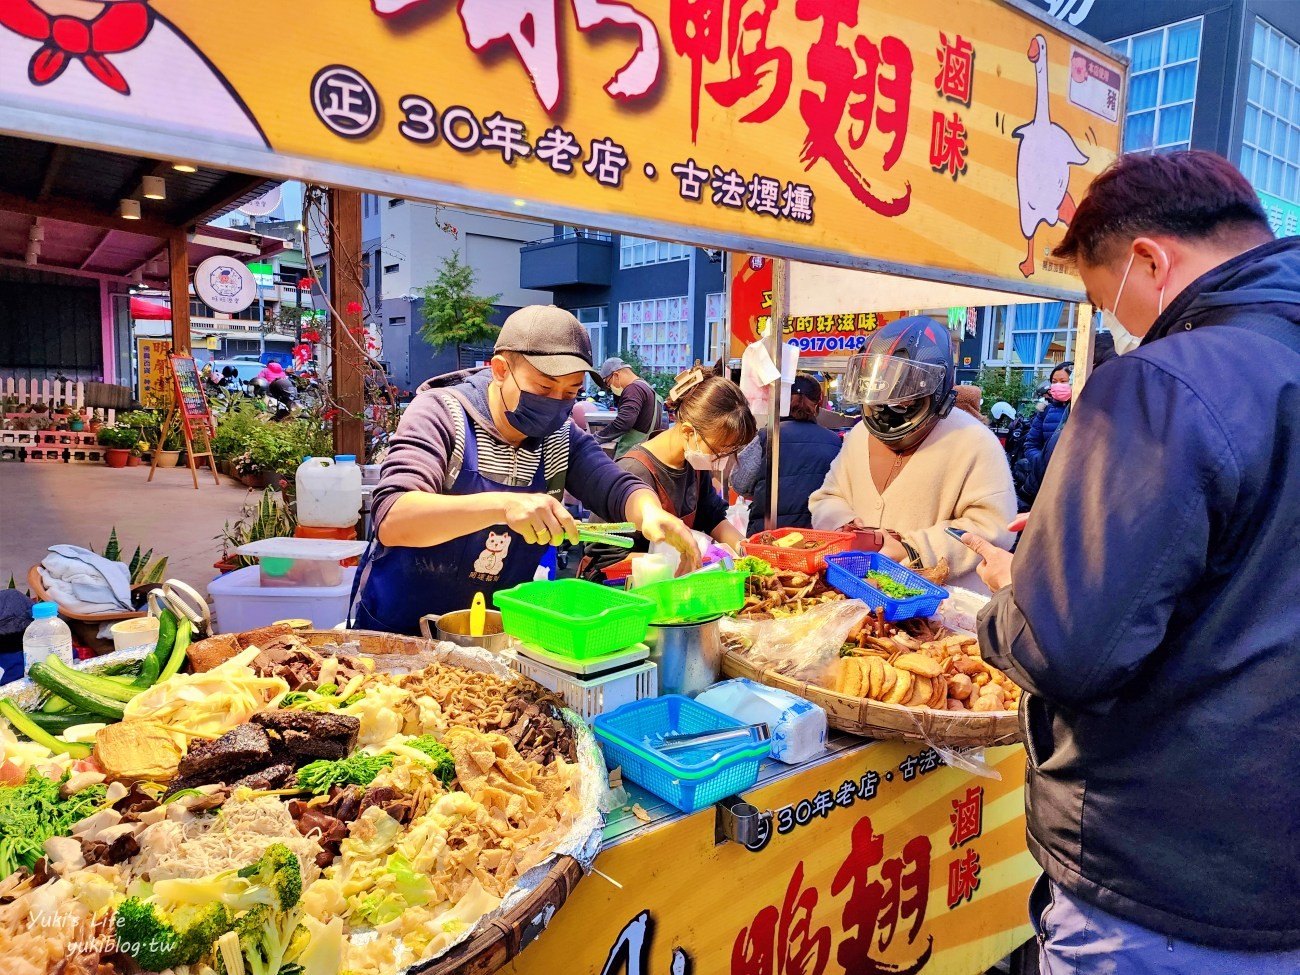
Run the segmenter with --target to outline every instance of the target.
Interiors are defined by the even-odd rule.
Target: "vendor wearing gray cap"
[[[549,545],[577,538],[576,522],[560,502],[566,487],[603,521],[631,521],[646,538],[667,541],[682,551],[686,567],[698,565],[698,552],[686,525],[663,510],[654,491],[614,464],[588,435],[574,428],[568,417],[587,375],[599,376],[592,364],[589,334],[572,314],[554,306],[533,305],[514,312],[501,327],[489,367],[431,379],[422,386],[398,425],[374,494],[374,535],[357,575],[352,608],[356,627],[414,635],[422,616],[469,608],[475,593],[490,594],[532,579]]]
[[[660,420],[662,403],[655,391],[646,381],[638,377],[632,369],[621,357],[609,357],[600,367],[601,378],[616,397],[617,415],[609,424],[593,435],[603,444],[615,443],[614,458],[621,458],[631,448],[643,442],[658,431]]]

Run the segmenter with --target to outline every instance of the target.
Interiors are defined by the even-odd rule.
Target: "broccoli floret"
[[[284,844],[272,844],[258,861],[238,871],[232,870],[201,879],[176,878],[158,881],[153,888],[153,899],[159,903],[169,905],[199,905],[214,902],[224,904],[227,909],[237,913],[265,904],[285,911],[296,904],[301,895],[302,883],[300,866],[296,856]]]
[[[301,869],[297,856],[284,844],[277,843],[269,846],[261,858],[255,863],[239,870],[238,876],[275,893],[278,910],[286,911],[298,904],[302,891]]]
[[[130,896],[118,906],[115,913],[116,940],[121,951],[130,955],[145,971],[156,972],[182,965],[194,964],[210,954],[217,939],[231,928],[230,914],[220,902],[201,905],[182,905],[169,912],[147,900]]]
[[[456,774],[455,761],[449,750],[435,739],[433,735],[422,735],[410,739],[404,743],[428,756],[432,761],[435,773],[442,783],[444,787],[449,788]]]
[[[235,930],[238,937],[239,950],[243,957],[248,975],[278,975],[302,915],[301,908],[296,907],[285,911],[277,911],[268,905],[259,905],[241,916],[236,923]],[[219,974],[223,967],[220,963],[218,967]]]

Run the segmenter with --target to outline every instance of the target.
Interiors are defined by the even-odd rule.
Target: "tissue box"
[[[736,678],[716,684],[697,696],[697,702],[747,724],[766,722],[772,731],[770,757],[788,764],[799,764],[816,757],[826,750],[827,720],[822,708],[796,695],[743,678]]]

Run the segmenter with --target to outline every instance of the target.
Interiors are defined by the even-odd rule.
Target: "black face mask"
[[[519,392],[519,402],[513,410],[505,410],[505,417],[511,426],[528,437],[543,438],[561,429],[569,418],[577,399],[556,399],[524,390],[510,371]]]

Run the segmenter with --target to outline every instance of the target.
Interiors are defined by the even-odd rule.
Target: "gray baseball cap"
[[[627,362],[621,358],[616,356],[607,358],[602,364],[600,368],[600,376],[607,383],[613,374],[622,369],[631,368]]]
[[[588,332],[570,312],[553,305],[530,305],[517,310],[506,319],[499,332],[494,348],[496,352],[512,351],[521,354],[529,363],[547,376],[558,377],[584,371],[599,380],[601,374],[593,367],[591,343]]]

